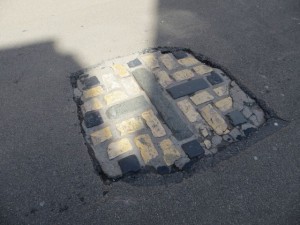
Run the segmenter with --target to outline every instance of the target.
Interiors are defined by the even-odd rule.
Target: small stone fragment
[[[74,99],[77,100],[81,98],[82,94],[82,93],[78,88],[74,88],[74,92],[73,90],[74,95]]]
[[[159,68],[159,64],[157,59],[155,55],[156,54],[150,53],[149,54],[143,55],[142,54],[141,58],[148,68],[149,67],[151,69]]]
[[[199,75],[201,75],[212,72],[213,70],[212,68],[204,64],[200,65],[193,67],[193,70]]]
[[[204,150],[200,144],[197,140],[193,140],[191,141],[186,143],[181,146],[185,153],[187,154],[189,158],[202,157],[203,157],[205,152],[204,151]]]
[[[166,139],[161,142],[160,141],[160,146],[163,152],[164,158],[164,160],[167,166],[168,166],[172,165],[175,161],[181,157],[181,155],[178,149],[177,148],[170,139]]]
[[[172,74],[172,78],[173,76],[175,80],[178,81],[186,80],[191,78],[195,75],[194,74],[191,70],[185,69],[184,70],[178,71]]]
[[[212,146],[215,147],[219,145],[222,141],[222,137],[218,136],[213,136],[211,142],[212,142]]]
[[[221,75],[219,75],[213,71],[212,73],[211,71],[211,74],[207,76],[207,80],[212,84],[210,85],[215,85],[223,82],[223,79],[219,76]]]
[[[164,55],[160,56],[160,59],[167,69],[170,70],[177,68],[179,66],[176,61],[171,55],[172,54],[162,54]]]
[[[87,128],[91,128],[92,127],[97,126],[103,123],[103,121],[101,117],[99,112],[97,111],[89,111],[84,114],[84,119],[85,125]]]
[[[135,78],[130,77],[122,79],[122,81],[121,81],[126,91],[129,95],[136,95],[140,93],[140,89],[138,85],[134,79]]]
[[[158,81],[162,87],[163,85],[164,89],[166,87],[174,82],[165,71],[157,71],[159,72],[154,72],[155,75],[158,80]]]
[[[231,97],[227,97],[227,98],[222,99],[214,103],[215,105],[220,111],[225,112],[231,109],[232,109],[232,105],[233,105],[232,99]]]
[[[192,100],[194,104],[199,105],[206,102],[213,100],[214,98],[211,94],[206,91],[203,91],[199,92],[190,97],[191,101]]]
[[[135,172],[139,171],[141,167],[139,162],[136,156],[135,155],[132,155],[128,156],[119,160],[118,163],[120,167],[123,174],[126,174],[130,172]]]
[[[253,114],[254,112],[255,117],[256,118],[251,120],[250,118],[252,117],[248,118],[252,121],[250,122],[253,122],[256,127],[257,125],[257,127],[261,125],[265,122],[264,113],[257,105],[256,107],[253,107],[252,110]]]
[[[219,87],[213,89],[216,94],[221,97],[222,96],[227,95],[229,94],[228,85],[223,85]]]
[[[140,135],[134,138],[135,145],[137,146],[140,151],[142,157],[145,163],[145,164],[149,164],[151,161],[157,157],[158,157],[158,153],[153,144],[149,135],[147,134],[143,134],[145,135]]]
[[[183,157],[175,161],[175,163],[174,163],[177,168],[181,170],[185,168],[184,167],[190,162],[190,159],[186,157]]]
[[[124,138],[118,141],[114,142],[108,145],[107,151],[109,159],[111,160],[118,156],[127,152],[133,149],[133,148],[129,140],[130,139]]]
[[[209,134],[207,128],[203,128],[201,131],[201,134],[204,136],[202,137],[207,137]]]
[[[205,138],[204,143],[205,147],[208,149],[210,149],[212,145],[210,140],[206,139]]]
[[[102,105],[99,99],[95,98],[93,98],[85,102],[84,103],[82,107],[84,112],[92,111],[96,110],[100,110],[102,107]]]
[[[143,119],[147,122],[146,123],[151,130],[152,133],[154,137],[162,137],[166,135],[166,134],[165,130],[160,122],[156,116],[155,116],[153,111],[151,110],[144,112],[142,114]]]
[[[212,154],[216,154],[218,151],[218,149],[216,148],[211,148],[210,151]]]
[[[249,118],[253,113],[252,112],[248,107],[244,107],[242,111],[241,110],[242,114],[246,117],[244,118]]]
[[[249,123],[245,123],[247,124],[243,124],[241,127],[242,130],[246,137],[247,137],[252,133],[256,132],[257,130],[257,128],[251,124]]]
[[[201,114],[205,120],[213,129],[218,135],[222,135],[227,129],[227,127],[228,127],[226,122],[220,114],[209,104],[201,109],[200,112]]]
[[[239,141],[242,140],[242,135],[240,131],[236,128],[235,128],[231,130],[229,134],[235,141]]]
[[[177,104],[180,109],[185,115],[190,122],[196,122],[199,116],[199,113],[198,113],[190,102],[189,100],[185,99],[183,100],[182,100],[178,102],[177,103]]]
[[[125,66],[121,64],[116,64],[111,67],[114,69],[115,73],[121,77],[125,77],[130,75]]]
[[[98,96],[102,94],[103,94],[104,91],[103,90],[101,86],[98,86],[94,87],[90,89],[83,91],[83,97],[86,99]]]
[[[130,118],[130,119],[125,120],[120,123],[116,124],[116,128],[120,131],[122,137],[123,136],[132,133],[136,132],[137,131],[142,129],[143,127],[143,121],[142,123],[141,119],[134,118]]]
[[[227,135],[229,134],[224,134],[226,135],[223,135],[223,140],[227,142],[232,143],[234,141],[231,136]]]
[[[126,93],[122,91],[118,90],[117,90],[115,91],[114,91],[104,96],[104,98],[106,102],[107,105],[111,105],[117,102],[124,100],[128,97]]]
[[[241,90],[240,87],[235,84],[235,82],[230,82],[235,85],[230,89],[230,94],[233,100],[233,107],[238,110],[242,110],[244,107],[245,106],[251,106],[255,103],[253,99],[252,99]]]
[[[193,57],[188,57],[180,59],[177,61],[182,65],[187,66],[187,67],[195,65],[199,63],[199,61]]]
[[[236,110],[237,111],[233,111],[227,114],[227,116],[229,119],[232,125],[235,126],[240,125],[247,122],[247,120],[242,113]]]
[[[114,74],[111,74],[110,73],[102,75],[103,85],[104,83],[105,89],[108,91],[112,91],[110,90],[116,89],[121,87],[119,83],[117,81],[117,79],[116,79]]]
[[[139,59],[138,60],[137,58],[127,63],[128,67],[131,68],[132,68],[142,65],[142,64]]]
[[[112,138],[112,134],[110,128],[108,127],[106,127],[100,130],[98,130],[90,134],[93,145],[96,145],[101,143],[111,138]]]

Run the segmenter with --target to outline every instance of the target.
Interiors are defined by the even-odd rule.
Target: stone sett
[[[158,118],[157,118],[152,110],[150,110],[142,113],[142,117],[145,121],[148,126],[151,130],[152,133],[154,137],[162,137],[166,135],[166,132],[164,128]]]
[[[115,64],[114,66],[113,64],[113,68],[115,72],[115,73],[121,77],[125,77],[130,75],[130,74],[125,66],[121,64]]]
[[[173,81],[168,74],[166,73],[168,72],[162,71],[161,71],[154,72],[155,75],[158,80],[158,81],[162,87],[166,88],[169,85],[173,83],[174,83],[174,79]]]
[[[201,65],[200,65],[193,67],[193,69],[198,75],[202,75],[212,72],[213,70],[212,68],[203,64]]]
[[[178,68],[179,66],[179,65],[172,55],[170,54],[164,54],[160,56],[160,59],[163,64],[168,70],[172,70]]]
[[[190,97],[190,98],[195,105],[199,105],[212,100],[215,98],[208,92],[206,91],[202,91],[200,92],[199,92]]]
[[[188,81],[183,82],[173,86],[169,87],[166,89],[173,98],[176,99],[185,96],[193,94],[198,91],[201,90],[203,90],[209,87],[208,83],[202,78],[195,78],[197,79],[192,79]]]
[[[90,134],[93,145],[97,145],[102,143],[103,142],[112,138],[112,133],[110,127],[105,127],[105,128],[98,130]]]
[[[231,97],[227,97],[225,98],[220,100],[214,103],[215,105],[220,111],[225,112],[232,109],[233,105],[233,102]]]
[[[115,158],[129,151],[133,150],[133,147],[130,142],[129,139],[125,138],[124,138],[114,142],[110,143],[107,149],[108,156],[110,160]]]
[[[198,158],[217,153],[219,146],[223,147],[247,137],[258,130],[266,121],[265,115],[261,108],[233,81],[221,70],[207,66],[187,52],[181,50],[163,54],[159,51],[143,54],[136,54],[123,58],[108,61],[104,64],[90,70],[87,74],[81,75],[77,81],[77,86],[74,90],[74,99],[80,106],[83,117],[82,127],[85,132],[85,138],[92,148],[103,172],[110,178],[117,178],[128,173],[137,172],[142,168],[152,167],[160,174],[166,174],[173,171],[174,166],[180,170],[187,168]]]
[[[143,123],[140,118],[131,118],[126,120],[125,120],[120,123],[116,124],[116,127],[118,131],[119,131],[121,136],[124,136],[142,129],[144,127]]]
[[[194,77],[194,73],[190,70],[186,69],[179,71],[172,74],[172,76],[176,81],[180,81],[189,79],[193,77]]]
[[[158,157],[158,153],[152,141],[150,136],[147,134],[142,134],[144,135],[140,135],[134,138],[134,142],[135,144],[138,148],[144,161],[146,165],[148,165],[150,164],[152,160],[154,160]]]
[[[187,57],[185,58],[179,59],[178,62],[179,64],[189,67],[194,65],[199,64],[199,61],[193,57]]]
[[[152,53],[150,53],[148,54],[142,55],[141,58],[143,62],[144,62],[146,66],[152,70],[158,68],[159,68],[159,62],[158,62],[156,54]]]
[[[166,139],[160,142],[160,148],[162,149],[164,160],[167,166],[170,166],[177,160],[181,157],[180,151],[179,150],[170,139]]]
[[[185,100],[178,101],[177,104],[180,109],[185,115],[190,122],[196,122],[199,117],[199,114],[195,109],[191,103],[188,99],[183,99]]]
[[[200,112],[203,117],[205,120],[212,128],[218,135],[222,135],[227,130],[228,126],[222,115],[217,112],[211,104],[209,104],[201,109]]]

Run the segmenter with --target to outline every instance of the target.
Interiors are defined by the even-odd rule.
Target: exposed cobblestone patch
[[[181,50],[165,52],[157,50],[152,52],[135,54],[122,58],[109,60],[84,74],[76,77],[76,87],[74,91],[74,98],[78,105],[82,116],[82,125],[86,142],[91,148],[104,174],[111,179],[117,179],[128,173],[144,170],[153,170],[160,174],[164,174],[185,169],[193,162],[208,155],[216,154],[219,150],[235,142],[242,140],[258,130],[263,126],[267,119],[265,114],[258,104],[221,70],[210,66],[195,57],[189,52]]]

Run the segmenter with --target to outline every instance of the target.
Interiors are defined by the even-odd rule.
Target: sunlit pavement
[[[187,2],[166,0],[168,1],[94,1],[87,3],[76,1],[38,1],[1,1],[0,6],[0,24],[1,106],[0,197],[0,224],[6,224],[205,224],[299,224],[299,117],[299,39],[299,4],[295,1],[258,1],[250,2],[191,1]],[[170,183],[167,178],[159,178],[158,182],[141,179],[137,182],[119,181],[106,186],[95,172],[82,137],[69,78],[70,73],[115,57],[128,55],[146,48],[158,46],[173,46],[186,47],[203,54],[229,70],[237,81],[248,88],[262,102],[284,120],[289,121],[288,126],[241,152],[237,155],[214,166],[187,177],[178,174]]]

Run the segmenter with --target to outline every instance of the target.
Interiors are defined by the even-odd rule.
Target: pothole
[[[128,174],[136,173],[140,171],[164,174],[183,171],[189,168],[196,162],[203,158],[212,156],[223,150],[228,146],[245,139],[260,130],[271,116],[251,97],[225,72],[200,59],[188,50],[162,48],[109,60],[95,67],[72,76],[72,84],[74,88],[74,98],[78,106],[78,112],[85,140],[95,161],[101,168],[101,174],[109,179],[116,180]]]

